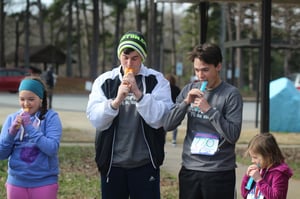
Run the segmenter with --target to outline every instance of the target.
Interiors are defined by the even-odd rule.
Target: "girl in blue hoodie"
[[[58,114],[51,109],[47,110],[47,91],[45,86],[39,77],[28,77],[21,81],[19,88],[19,102],[21,109],[16,112],[9,115],[3,125],[0,136],[0,160],[8,159],[8,176],[6,184],[7,199],[56,199],[58,190],[58,179],[59,169],[58,154],[62,130],[61,122]]]

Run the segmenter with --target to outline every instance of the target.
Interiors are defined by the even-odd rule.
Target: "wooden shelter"
[[[62,50],[57,47],[53,45],[39,45],[35,46],[31,46],[29,49],[29,57],[30,63],[42,63],[44,66],[44,70],[46,70],[48,64],[52,64],[55,68],[55,71],[58,72],[58,69],[59,65],[65,64],[67,59],[66,55]],[[5,60],[9,63],[14,63],[15,67],[20,65],[20,63],[24,63],[24,48],[20,48],[19,47],[18,52],[13,52],[7,55]],[[76,60],[72,59],[72,63],[76,63]]]

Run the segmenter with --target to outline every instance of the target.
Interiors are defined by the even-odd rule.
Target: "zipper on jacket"
[[[151,162],[154,168],[157,169],[157,168],[153,160],[152,154],[147,140],[145,134],[144,125],[143,127],[143,122],[141,122],[142,129],[143,133],[143,136],[148,149],[150,156]]]
[[[111,170],[113,159],[113,153],[114,149],[113,151],[115,142],[115,138],[116,132],[115,134],[115,129],[114,127],[114,132],[112,133],[114,133],[113,137],[112,148],[111,157],[109,165],[109,168],[106,175],[106,183],[110,182],[109,181],[109,175]]]
[[[141,125],[143,133],[143,136],[149,152],[150,156],[151,162],[154,168],[157,169],[157,168],[153,160],[153,158],[151,150],[149,146],[149,144],[146,138],[144,127],[144,125],[142,121],[140,120],[141,121]],[[146,84],[145,77],[146,76],[142,75],[142,79],[143,93],[145,96],[146,92]],[[141,119],[141,116],[140,117]]]

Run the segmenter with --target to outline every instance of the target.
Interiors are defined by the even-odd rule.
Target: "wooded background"
[[[187,83],[193,75],[193,66],[186,58],[187,53],[196,45],[200,43],[200,10],[198,4],[186,3],[173,3],[155,2],[151,0],[54,0],[47,4],[42,0],[0,0],[0,67],[18,67],[23,66],[27,67],[33,65],[44,69],[46,63],[33,63],[30,59],[30,52],[33,46],[43,46],[52,45],[64,52],[66,56],[63,64],[58,64],[56,73],[60,76],[88,78],[92,81],[100,74],[118,65],[118,60],[116,56],[116,48],[121,35],[130,30],[136,30],[141,32],[145,35],[148,45],[148,56],[145,65],[156,69],[164,73],[171,73],[176,74],[176,65],[182,64],[183,68],[182,75],[177,76],[181,85]],[[225,44],[232,41],[249,39],[259,41],[261,37],[261,3],[231,3],[218,2],[209,4],[207,42],[217,43],[222,49],[224,56],[222,75],[225,80],[230,81],[235,78],[234,84],[241,89],[252,91],[256,90],[260,64],[260,51],[257,46],[236,48],[226,48]],[[300,39],[300,4],[272,4],[272,36],[271,69],[270,80],[275,79],[296,72],[300,72],[300,53],[299,49]],[[231,59],[236,67],[234,76],[231,74],[232,68]],[[14,59],[8,59],[8,56],[14,54]]]

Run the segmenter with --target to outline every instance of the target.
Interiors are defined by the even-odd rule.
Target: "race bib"
[[[194,154],[209,155],[213,155],[217,152],[219,143],[219,139],[218,136],[212,134],[204,133],[196,133],[194,138],[192,142],[191,149],[191,153]]]
[[[248,194],[247,197],[247,199],[264,199],[264,197],[261,193],[260,190],[258,190],[256,186],[252,189],[251,190]]]

